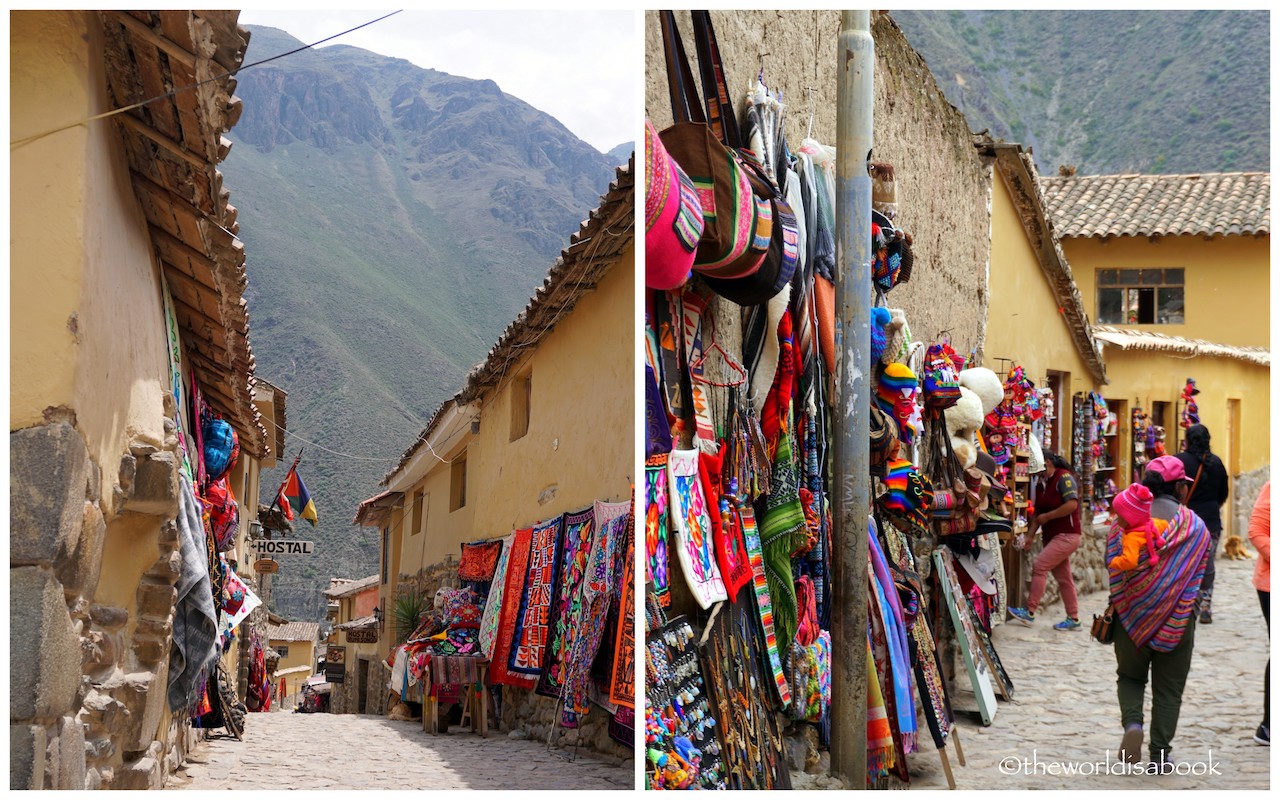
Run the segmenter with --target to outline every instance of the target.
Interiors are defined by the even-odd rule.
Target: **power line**
[[[397,10],[378,18],[325,38],[290,51],[266,58],[190,85],[176,88],[167,92],[130,105],[22,138],[11,142],[11,148],[18,147],[41,138],[100,119],[105,119],[196,88],[207,83],[216,82],[237,74],[243,70],[258,66],[304,51],[386,19],[401,12]]]

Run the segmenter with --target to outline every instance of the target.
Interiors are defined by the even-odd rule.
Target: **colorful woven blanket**
[[[458,576],[461,580],[483,582],[492,580],[502,548],[502,540],[468,543],[463,544],[458,570]]]
[[[868,780],[885,777],[893,765],[895,750],[893,737],[870,640],[868,638],[867,649],[867,674],[868,678],[866,747],[867,753],[867,774]]]
[[[514,533],[503,538],[501,550],[495,569],[481,624],[479,643],[482,652],[487,659],[492,656],[496,636],[499,626],[511,552],[515,539]]]
[[[766,499],[766,509],[760,525],[760,535],[774,612],[774,623],[780,646],[786,650],[795,634],[797,623],[797,609],[791,558],[797,544],[807,542],[807,527],[798,491],[798,472],[793,453],[789,422],[777,440],[777,449],[773,464],[770,493]]]
[[[1148,644],[1156,651],[1169,652],[1176,647],[1185,632],[1212,550],[1208,530],[1202,520],[1188,508],[1181,506],[1165,533],[1165,547],[1159,550],[1160,562],[1153,567],[1148,560],[1132,571],[1110,572],[1110,595],[1119,621],[1138,648]],[[1108,563],[1121,553],[1121,537],[1113,535],[1109,539],[1106,557]]]
[[[516,622],[527,569],[532,539],[532,528],[516,530],[507,567],[504,593],[502,598],[499,625],[495,635],[488,682],[493,685],[508,685],[533,688],[535,680],[509,669],[508,663],[516,630]]]
[[[536,692],[541,695],[558,698],[561,694],[564,666],[564,657],[568,644],[577,632],[569,627],[572,606],[580,599],[579,589],[584,577],[588,556],[594,541],[594,509],[589,507],[581,511],[564,514],[563,544],[559,566],[559,579],[554,587],[548,626],[551,638]]]
[[[674,533],[675,545],[680,565],[695,599],[703,609],[728,598],[715,558],[710,521],[698,473],[698,450],[675,450],[670,453],[667,466],[669,487],[671,527]]]
[[[578,717],[587,713],[589,709],[590,668],[599,649],[609,608],[615,600],[617,587],[614,583],[620,575],[619,562],[623,551],[628,527],[633,525],[633,517],[628,514],[617,515],[618,510],[629,508],[629,504],[606,504],[597,502],[596,506],[599,534],[588,561],[585,581],[582,587],[581,616],[570,622],[579,632],[567,657],[564,683],[564,715],[561,722],[567,727],[576,726]]]
[[[636,632],[634,608],[634,555],[635,547],[634,522],[627,527],[626,543],[622,565],[623,572],[618,594],[619,598],[618,613],[620,622],[614,644],[614,654],[609,696],[612,702],[632,710],[629,720],[634,727],[635,689],[635,642]]]
[[[533,528],[526,573],[515,625],[515,635],[508,661],[509,669],[517,674],[536,676],[541,672],[550,636],[548,626],[554,590],[559,578],[559,564],[563,541],[563,517],[538,524]]]

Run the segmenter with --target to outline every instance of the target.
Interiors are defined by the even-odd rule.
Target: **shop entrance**
[[[357,694],[357,713],[364,714],[367,712],[367,703],[368,675],[370,663],[369,659],[365,658],[359,658],[357,662],[357,682],[356,686]]]

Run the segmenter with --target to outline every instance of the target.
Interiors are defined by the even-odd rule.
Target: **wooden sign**
[[[247,545],[261,555],[312,555],[314,550],[314,543],[310,541],[283,539],[255,539],[247,541]]]
[[[965,603],[950,550],[946,548],[939,548],[934,554],[936,573],[943,592],[943,598],[949,612],[973,691],[976,697],[983,726],[989,726],[995,717],[997,706],[989,667],[981,653],[976,631],[977,623],[970,615],[971,605]]]
[[[279,562],[269,558],[264,558],[254,562],[253,567],[255,572],[261,574],[269,574],[279,572]]]
[[[340,684],[345,682],[345,675],[346,647],[330,645],[326,649],[325,668],[326,679],[329,683]]]
[[[349,630],[346,631],[346,638],[347,642],[352,644],[363,643],[378,643],[378,631],[376,627],[365,628]]]

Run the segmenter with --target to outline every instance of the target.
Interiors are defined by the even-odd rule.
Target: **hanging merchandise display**
[[[676,263],[665,287],[647,277],[645,328],[644,634],[646,784],[647,788],[788,788],[795,754],[831,744],[832,677],[848,671],[851,654],[867,659],[867,768],[871,787],[910,782],[907,758],[925,748],[937,752],[948,774],[955,728],[938,638],[966,636],[965,623],[988,633],[1006,603],[1004,571],[991,563],[1011,535],[1009,491],[993,464],[974,465],[991,443],[981,438],[982,419],[1003,399],[1004,385],[992,372],[996,395],[989,409],[960,380],[968,362],[944,336],[931,346],[913,339],[905,310],[886,308],[885,295],[917,274],[907,205],[893,164],[870,165],[876,196],[870,227],[871,259],[860,267],[874,286],[863,399],[870,414],[870,463],[866,475],[834,476],[834,444],[848,415],[836,405],[836,151],[809,137],[793,150],[785,133],[786,106],[760,69],[736,103],[728,85],[709,11],[691,12],[698,71],[691,70],[674,12],[659,12],[674,125],[660,132],[650,171],[671,175],[669,161],[689,176],[705,223],[685,277]],[[850,481],[865,481],[871,498],[866,577],[868,624],[865,647],[832,637],[833,609],[849,602],[834,587],[833,547],[846,536],[833,521],[832,490],[846,491]],[[964,550],[977,576],[955,578],[960,622],[948,615],[934,553]],[[1009,413],[1043,417],[1041,397],[1028,398],[1025,376],[1009,375]],[[1000,660],[988,636],[969,649],[989,673]],[[1007,462],[1014,461],[1016,430],[1009,430]],[[670,242],[675,223],[663,221],[658,230]],[[1012,684],[1001,680],[1002,696],[1011,697]]]

